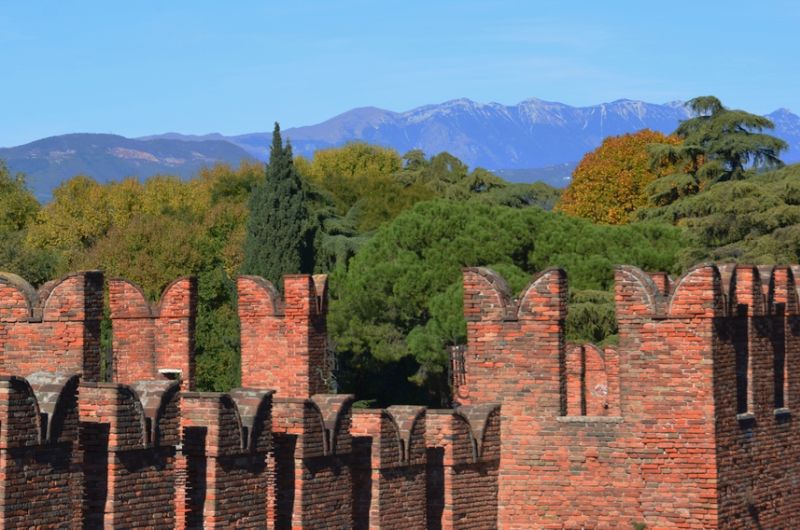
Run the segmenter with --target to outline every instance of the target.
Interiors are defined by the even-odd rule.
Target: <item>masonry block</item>
[[[186,494],[177,528],[266,528],[270,489],[272,482],[268,464],[272,449],[272,431],[271,418],[272,390],[236,389],[228,393],[183,393],[181,405],[181,422],[183,433],[183,450],[179,458],[186,474]]]
[[[51,371],[57,369],[66,372],[82,374],[83,380],[96,381],[100,378],[100,324],[103,308],[103,274],[97,270],[72,274],[45,284],[37,291],[20,277],[9,273],[0,273],[0,357],[3,373],[27,375],[37,371]]]
[[[142,380],[160,380],[180,378],[182,390],[194,390],[195,360],[194,356],[195,326],[197,307],[197,282],[195,277],[183,277],[174,281],[165,288],[158,303],[150,305],[140,287],[129,281],[117,278],[109,280],[109,302],[113,331],[113,382],[128,384]]]
[[[78,445],[78,412],[77,397],[78,375],[37,372],[25,379],[17,376],[0,376],[0,476],[2,480],[0,487],[0,528],[38,527],[81,528],[81,486],[82,476],[80,452]]]
[[[352,423],[353,447],[352,473],[353,479],[353,511],[354,529],[397,529],[424,528],[426,524],[426,472],[425,407],[395,405],[386,409],[366,409],[354,410]]]
[[[175,472],[176,446],[180,444],[179,419],[179,383],[170,381],[143,381],[130,385],[107,383],[83,383],[80,388],[80,413],[82,446],[84,450],[85,492],[84,519],[87,527],[122,527],[175,528],[176,502]]]
[[[350,431],[352,415],[351,407],[353,395],[320,394],[309,399],[289,398],[276,398],[274,402],[273,419],[277,484],[277,494],[274,518],[274,528],[301,528],[305,529],[352,528],[353,522],[351,463],[352,439]]]

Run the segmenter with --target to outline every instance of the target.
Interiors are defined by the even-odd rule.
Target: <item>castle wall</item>
[[[405,406],[393,406],[388,409],[374,410],[362,409],[354,412],[352,429],[353,445],[352,473],[353,479],[353,520],[355,529],[397,529],[424,528],[426,524],[426,466],[425,407]]]
[[[164,381],[145,381],[130,386],[111,383],[83,383],[80,388],[80,418],[82,426],[82,443],[85,453],[85,500],[84,517],[88,527],[125,527],[174,528],[176,507],[175,470],[176,446],[180,443],[178,382]]]
[[[352,438],[350,431],[352,416],[351,408],[353,397],[349,395],[330,395],[320,394],[309,399],[289,398],[275,398],[273,421],[277,482],[276,489],[275,528],[301,528],[306,529],[351,528],[353,524],[353,491],[351,470]]]
[[[166,287],[158,303],[153,305],[148,302],[141,288],[129,281],[117,278],[109,280],[109,304],[112,323],[113,369],[113,382],[128,384],[136,381],[167,379],[167,375],[179,373],[182,390],[193,390],[195,369],[194,346],[194,336],[197,307],[197,280],[191,276],[177,279]]]
[[[0,501],[0,528],[45,527],[81,528],[81,491],[82,471],[78,442],[77,375],[39,373],[31,374],[30,380],[12,376],[0,376],[0,475],[2,479]]]
[[[15,275],[0,275],[0,349],[3,375],[0,379],[0,528],[25,526],[191,528],[423,528],[438,529],[621,528],[628,527],[702,529],[791,528],[800,517],[800,494],[795,492],[800,466],[794,416],[800,407],[800,378],[792,368],[800,362],[800,299],[795,278],[799,268],[701,265],[677,279],[624,266],[617,268],[615,296],[620,343],[612,348],[565,343],[567,276],[556,268],[535,277],[519,297],[513,296],[499,275],[482,268],[464,270],[464,304],[468,338],[464,375],[456,380],[454,410],[430,410],[409,405],[353,412],[351,395],[324,394],[329,383],[325,338],[326,291],[324,277],[287,276],[284,297],[260,277],[239,279],[244,388],[222,394],[191,392],[196,285],[188,278],[178,279],[152,307],[135,285],[120,279],[109,282],[114,335],[114,383],[99,383],[99,322],[102,315],[102,276],[95,272],[73,274],[35,290]],[[167,380],[160,371],[168,367],[186,374],[181,383]]]
[[[289,275],[284,278],[284,296],[282,297],[270,282],[255,276],[243,276],[238,278],[238,311],[241,327],[242,384],[247,387],[272,388],[280,397],[305,398],[328,391],[328,369],[325,363],[327,294],[327,278],[323,275]]]
[[[182,397],[181,425],[183,432],[182,466],[186,468],[186,486],[188,494],[184,499],[183,513],[179,515],[178,528],[266,528],[271,477],[267,466],[272,448],[271,406],[272,392],[246,389],[237,389],[228,394],[212,393],[185,393]]]
[[[800,404],[792,390],[798,386],[798,374],[792,369],[800,359],[800,335],[797,291],[792,270],[786,267],[762,270],[754,267],[738,267],[729,271],[730,279],[726,284],[731,317],[717,324],[717,351],[715,399],[717,409],[716,432],[716,446],[719,465],[719,511],[720,527],[727,529],[762,528],[790,528],[800,515],[800,495],[796,494],[794,485],[800,472],[800,448],[796,442],[797,428],[795,415]]]
[[[500,460],[500,411],[497,405],[462,406],[455,410],[428,410],[426,433],[427,459],[427,528],[446,530],[486,530],[496,528],[498,524],[498,476]]]
[[[97,270],[69,275],[45,284],[36,292],[23,278],[5,272],[0,277],[0,357],[3,372],[8,374],[25,375],[38,371],[53,371],[57,369],[66,373],[80,373],[84,381],[97,381],[100,377],[100,324],[103,308],[103,274]]]

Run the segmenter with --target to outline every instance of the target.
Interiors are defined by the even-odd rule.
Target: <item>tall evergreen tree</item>
[[[680,170],[676,173],[656,180],[649,187],[651,200],[658,205],[669,204],[682,196],[691,195],[718,182],[745,179],[760,170],[777,168],[783,165],[779,157],[780,152],[789,146],[784,141],[762,131],[774,129],[774,125],[769,119],[740,110],[728,109],[715,96],[702,96],[690,100],[687,104],[695,116],[680,123],[674,134],[684,141],[680,145],[654,144],[650,148],[652,164],[659,165],[667,162]]]
[[[244,248],[245,252],[242,273],[262,276],[271,281],[277,288],[282,288],[282,275],[297,273],[309,273],[313,271],[313,241],[314,233],[307,206],[303,184],[294,167],[291,144],[284,146],[281,138],[279,125],[276,121],[274,130],[269,162],[266,167],[265,180],[252,191],[249,203],[250,214]]]

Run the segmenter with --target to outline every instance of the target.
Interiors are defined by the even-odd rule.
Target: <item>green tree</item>
[[[769,119],[740,110],[728,109],[715,96],[703,96],[692,99],[687,104],[695,116],[682,122],[674,134],[683,140],[682,144],[676,145],[662,143],[651,146],[652,163],[656,165],[667,163],[674,165],[679,171],[653,182],[649,188],[651,198],[655,204],[668,204],[682,196],[691,195],[718,182],[743,179],[757,172],[782,166],[779,153],[788,147],[784,141],[762,131],[774,129],[774,125]]]
[[[303,184],[294,167],[291,146],[283,145],[277,121],[273,133],[273,140],[264,181],[254,189],[249,202],[250,215],[247,225],[242,272],[261,276],[273,282],[278,288],[282,288],[282,276],[289,273],[313,272],[314,231],[310,221]]]
[[[685,243],[679,230],[668,225],[638,224],[619,227],[595,225],[587,221],[532,208],[517,209],[467,201],[438,200],[420,203],[382,228],[332,280],[333,292],[329,322],[342,367],[341,382],[344,389],[355,392],[359,398],[375,398],[380,403],[421,401],[438,405],[447,393],[445,346],[462,342],[465,337],[461,289],[461,268],[465,266],[489,266],[501,272],[517,293],[529,280],[531,275],[550,266],[566,267],[573,291],[607,291],[613,286],[613,264],[630,263],[647,269],[676,271],[675,254]],[[569,339],[603,341],[614,331],[612,297],[588,293],[574,297],[583,306],[568,323]]]
[[[718,261],[734,261],[764,264],[779,263],[797,263],[800,259],[800,164],[794,164],[777,170],[761,173],[744,180],[721,182],[694,195],[678,199],[666,206],[650,208],[639,213],[640,217],[647,220],[669,222],[685,228],[691,243],[680,255],[680,259],[687,265],[705,260]]]
[[[40,210],[40,205],[27,187],[24,175],[20,174],[12,175],[2,160],[0,160],[0,270],[16,273],[37,286],[52,278],[55,271],[57,257],[55,253],[47,249],[34,248],[26,243],[28,229],[33,223]]]

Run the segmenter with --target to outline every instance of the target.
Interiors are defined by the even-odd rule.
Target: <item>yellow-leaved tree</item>
[[[570,215],[608,224],[625,224],[630,222],[633,212],[649,204],[647,186],[656,179],[674,172],[674,168],[667,162],[653,167],[648,149],[650,144],[681,144],[680,138],[645,129],[634,133],[606,138],[597,149],[585,155],[573,173],[571,182],[562,195],[555,209]]]

